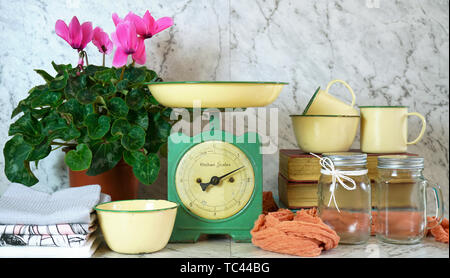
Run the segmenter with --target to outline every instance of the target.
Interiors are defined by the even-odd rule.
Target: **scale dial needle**
[[[222,179],[228,176],[245,167],[246,166],[243,166],[239,168],[225,174],[221,176],[220,177],[216,176],[211,177],[211,180],[207,183],[200,183],[200,185],[203,191],[207,191],[206,190],[209,185],[218,185],[221,179]]]

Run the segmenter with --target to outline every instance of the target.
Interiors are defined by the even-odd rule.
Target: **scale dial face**
[[[255,180],[254,171],[251,163],[247,156],[237,147],[230,143],[219,141],[207,141],[196,145],[187,151],[180,161],[177,167],[175,177],[175,181],[177,193],[184,206],[194,214],[200,217],[213,220],[224,219],[234,215],[244,208],[250,199],[255,188]],[[219,181],[213,177],[220,178]]]

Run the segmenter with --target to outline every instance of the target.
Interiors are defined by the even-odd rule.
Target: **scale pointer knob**
[[[206,190],[209,185],[218,185],[220,181],[220,180],[245,167],[246,166],[243,166],[241,167],[223,175],[219,177],[215,176],[211,177],[211,178],[210,182],[206,183],[200,183],[200,185],[203,191],[207,191]]]

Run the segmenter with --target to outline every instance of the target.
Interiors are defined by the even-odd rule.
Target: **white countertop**
[[[149,254],[127,255],[114,252],[109,249],[105,242],[103,241],[93,256],[95,258],[300,258],[295,256],[285,255],[266,251],[254,246],[250,243],[237,243],[225,236],[205,236],[195,243],[170,243],[161,251]],[[449,258],[449,245],[443,243],[437,242],[431,237],[426,238],[422,243],[413,245],[397,245],[378,242],[375,237],[371,237],[370,241],[366,244],[360,245],[340,245],[334,249],[328,251],[324,251],[318,258],[419,258]]]

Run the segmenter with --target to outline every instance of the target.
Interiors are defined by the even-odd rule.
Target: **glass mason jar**
[[[322,154],[321,163],[322,167],[321,174],[318,185],[318,211],[322,221],[334,229],[340,237],[340,243],[347,244],[361,244],[367,242],[370,237],[371,231],[371,191],[370,180],[367,174],[367,154],[346,152],[348,153],[326,153]]]
[[[424,159],[420,157],[400,155],[378,156],[378,175],[376,181],[376,192],[377,198],[375,224],[375,232],[378,239],[384,242],[400,244],[414,244],[419,243],[426,234],[427,229],[431,229],[441,223],[444,207],[442,193],[438,185],[430,185],[424,177],[422,173],[424,166]],[[436,218],[438,221],[435,225],[431,226],[427,222],[427,189],[433,189],[436,202]]]

